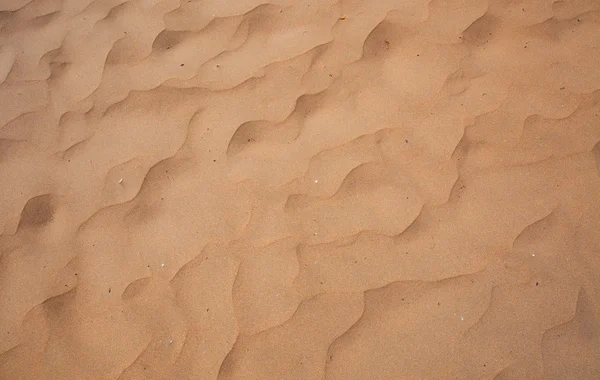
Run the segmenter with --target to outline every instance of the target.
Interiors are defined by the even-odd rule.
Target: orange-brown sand
[[[600,0],[273,0],[0,0],[0,379],[577,379],[600,379]]]

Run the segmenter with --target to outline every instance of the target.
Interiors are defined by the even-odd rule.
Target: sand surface
[[[0,0],[0,379],[600,379],[600,0],[309,0]]]

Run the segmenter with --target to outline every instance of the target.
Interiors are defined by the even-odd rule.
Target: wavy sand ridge
[[[592,0],[564,1],[310,1],[86,0],[8,0],[0,4],[0,286],[0,379],[455,379],[600,378],[600,234],[600,2]]]

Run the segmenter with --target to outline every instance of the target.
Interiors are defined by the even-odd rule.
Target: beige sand
[[[276,0],[269,3],[253,0],[1,0],[0,23],[0,379],[600,379],[600,1],[596,0],[372,0]]]

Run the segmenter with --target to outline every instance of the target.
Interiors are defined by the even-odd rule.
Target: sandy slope
[[[394,0],[278,0],[268,3],[252,0],[1,0],[0,17],[0,379],[599,379],[600,371],[600,1],[596,0]]]

